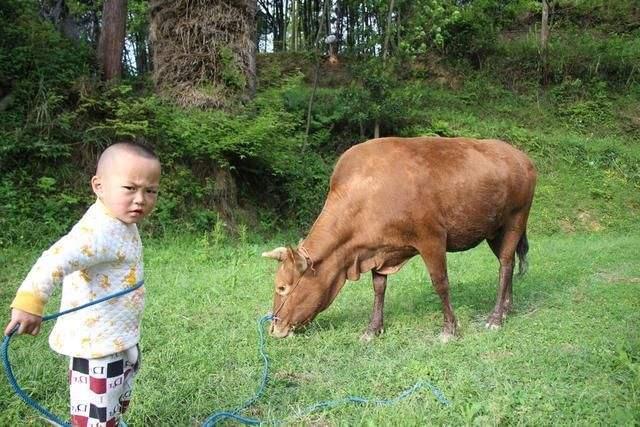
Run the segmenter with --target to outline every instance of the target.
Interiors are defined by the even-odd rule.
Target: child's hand
[[[26,333],[34,336],[38,334],[40,330],[40,326],[42,322],[42,317],[14,308],[11,314],[11,319],[4,331],[4,333],[7,337],[15,327],[19,324],[19,329],[15,332],[18,334],[22,334]]]

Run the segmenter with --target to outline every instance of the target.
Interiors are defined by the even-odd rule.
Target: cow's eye
[[[277,292],[280,294],[284,294],[286,290],[286,287],[283,285],[278,285],[277,288]]]

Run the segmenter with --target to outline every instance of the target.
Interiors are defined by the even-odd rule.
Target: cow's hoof
[[[497,314],[495,313],[490,316],[485,325],[486,328],[491,330],[495,330],[500,329],[502,324],[502,319],[505,317],[501,314]]]
[[[443,343],[447,343],[455,339],[457,337],[453,334],[448,332],[441,332],[439,335],[439,340]]]
[[[370,342],[375,339],[375,334],[372,333],[367,331],[360,337],[360,342],[365,344]]]
[[[381,335],[384,331],[385,330],[381,329],[377,331],[375,331],[367,330],[360,338],[360,342],[364,343],[368,343],[374,340],[377,336]]]

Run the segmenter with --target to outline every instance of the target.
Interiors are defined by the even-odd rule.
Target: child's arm
[[[20,334],[26,333],[34,336],[38,334],[40,330],[40,325],[42,321],[42,317],[31,314],[14,308],[11,314],[11,319],[4,331],[4,335],[8,336],[15,327],[19,324],[19,328],[15,333]]]
[[[89,231],[82,227],[76,226],[70,233],[62,238],[48,250],[44,252],[32,268],[17,292],[15,299],[11,305],[12,311],[11,321],[5,330],[5,334],[18,323],[21,324],[18,333],[29,333],[35,336],[39,331],[45,304],[53,291],[54,287],[62,282],[64,277],[75,271],[81,270],[100,263],[116,260],[116,255],[109,245],[104,244],[105,233]]]

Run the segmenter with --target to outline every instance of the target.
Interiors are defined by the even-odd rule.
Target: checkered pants
[[[75,427],[117,427],[122,413],[124,413],[129,405],[134,378],[139,368],[139,351],[137,346],[125,351],[97,359],[70,358],[69,372],[71,424]]]

